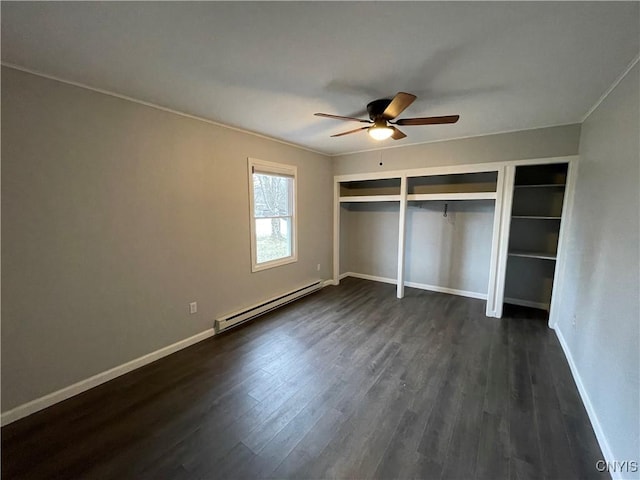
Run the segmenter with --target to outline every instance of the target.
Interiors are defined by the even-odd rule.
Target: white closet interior
[[[564,212],[568,165],[578,157],[556,158],[386,172],[335,176],[334,235],[334,284],[338,283],[342,275],[352,275],[397,284],[397,298],[403,298],[405,286],[487,299],[487,316],[501,317],[504,302],[548,309],[555,275],[561,220]]]

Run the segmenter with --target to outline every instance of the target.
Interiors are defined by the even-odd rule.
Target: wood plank
[[[531,385],[526,342],[525,322],[514,320],[509,325],[509,343],[510,395],[508,411],[510,446],[510,474],[518,478],[539,478],[542,473],[542,466],[539,442],[539,434],[535,418],[532,389]]]
[[[492,480],[497,479],[510,478],[510,448],[509,429],[507,411],[496,413],[497,414],[485,412],[483,414],[477,458],[475,477],[479,480]]]

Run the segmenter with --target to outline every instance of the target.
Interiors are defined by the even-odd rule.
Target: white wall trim
[[[14,64],[6,62],[0,62],[2,66],[51,80],[81,88],[135,103],[177,115],[198,121],[250,135],[275,142],[285,145],[328,157],[332,156],[325,152],[318,151],[301,145],[289,142],[252,131],[228,125],[206,118],[172,109],[164,106],[138,99],[114,92],[73,81]]]
[[[213,327],[200,333],[167,346],[123,364],[51,393],[16,407],[1,414],[1,425],[4,426],[8,424],[58,403],[148,364],[213,336],[215,332]]]
[[[611,85],[581,119],[581,123],[584,123],[587,119],[599,106],[617,86],[626,76],[634,67],[640,59],[640,54],[638,54],[629,64],[622,73]]]
[[[379,282],[384,283],[396,285],[397,283],[397,279],[387,277],[383,277],[366,274],[351,272],[347,272],[340,275],[343,277],[350,277]]]
[[[324,280],[322,283],[322,287],[337,285],[333,279],[327,279],[329,280]]]
[[[607,439],[597,416],[573,358],[569,347],[564,337],[560,328],[556,326],[554,329],[568,363],[582,401],[584,405],[598,442],[603,454],[605,461],[611,464],[616,461]],[[611,472],[610,473],[614,480],[623,479],[623,472]]]
[[[340,195],[340,187],[339,183],[334,181],[333,190],[333,227],[332,250],[333,255],[332,274],[333,280],[335,285],[339,285],[340,279],[344,278],[339,275],[340,270],[340,242],[341,234],[340,230],[341,216],[341,206],[339,201]]]
[[[483,300],[487,300],[487,294],[483,293],[450,288],[427,284],[418,283],[414,282],[405,282],[405,285],[409,287],[436,292],[449,294],[471,298]]]
[[[397,245],[398,249],[397,253],[398,257],[397,268],[397,298],[402,299],[404,296],[405,276],[405,247],[407,208],[408,182],[406,177],[401,177],[400,196],[398,241]]]
[[[579,159],[579,155],[570,155],[572,156],[549,157],[491,162],[456,165],[437,166],[377,172],[365,172],[359,173],[338,175],[334,176],[334,182],[343,182],[368,180],[391,179],[409,177],[471,173],[477,173],[497,171],[505,167],[511,166],[540,165],[562,163],[570,163]]]
[[[571,227],[573,220],[573,210],[579,162],[569,162],[565,188],[565,192],[561,215],[562,220],[560,226],[557,248],[557,255],[553,283],[553,294],[551,298],[549,309],[549,317],[548,324],[552,328],[558,323],[559,307],[560,302],[563,297],[564,286],[566,281],[566,276],[567,254],[569,243],[568,232],[571,231]]]
[[[404,281],[405,286],[424,290],[461,296],[483,300],[487,300],[487,294],[478,292],[474,292],[452,288],[420,283]],[[391,284],[397,285],[397,280],[392,278],[383,277],[371,275],[352,272],[347,272],[340,275],[340,278],[350,277],[357,278]]]
[[[501,268],[506,261],[502,254],[501,247],[504,241],[503,234],[503,218],[504,210],[510,209],[510,204],[506,204],[505,193],[508,176],[508,167],[503,167],[498,172],[496,188],[496,200],[494,206],[494,212],[490,261],[489,278],[487,293],[487,301],[485,315],[489,317],[500,318],[502,313],[502,304],[503,290],[498,289],[503,276]]]

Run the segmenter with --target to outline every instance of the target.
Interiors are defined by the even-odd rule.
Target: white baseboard
[[[471,298],[486,300],[487,298],[487,294],[438,286],[413,282],[405,282],[405,286],[424,290],[450,294]],[[340,275],[340,278],[351,277],[374,281],[391,284],[397,284],[397,280],[393,278],[382,277],[352,272],[347,272]]]
[[[214,335],[214,329],[212,328],[198,334],[175,343],[103,372],[64,388],[16,407],[1,414],[0,422],[3,426],[37,412],[120,376],[206,339]]]
[[[547,303],[537,302],[527,300],[508,297],[504,297],[504,303],[539,309],[549,311],[549,306]]]
[[[585,388],[568,346],[560,329],[556,327],[554,330],[565,355],[582,401],[584,405],[598,442],[604,456],[604,460],[610,464],[615,463],[615,458],[602,428],[589,396]],[[623,479],[622,472],[612,472],[610,474],[614,480]]]
[[[483,293],[450,288],[433,285],[417,283],[413,282],[405,282],[405,286],[415,288],[437,292],[444,293],[466,297],[471,298],[483,300],[487,300],[487,294]]]
[[[371,275],[352,272],[347,272],[341,275],[342,278],[346,277],[350,277],[362,279],[379,282],[384,283],[392,284],[396,285],[396,279],[390,278]]]
[[[333,279],[329,279],[322,282],[322,287],[331,286],[335,285],[335,283]]]

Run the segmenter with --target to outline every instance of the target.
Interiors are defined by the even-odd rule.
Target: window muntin
[[[297,169],[293,166],[249,159],[249,175],[251,218],[252,271],[257,271],[297,261],[295,208],[296,194],[296,181]]]

